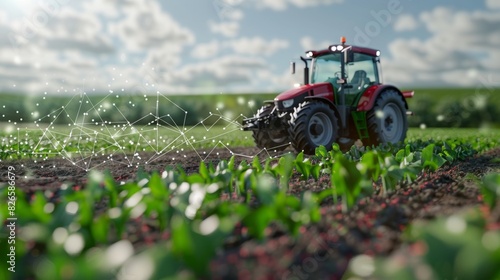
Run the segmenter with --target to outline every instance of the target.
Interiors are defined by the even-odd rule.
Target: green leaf
[[[262,166],[258,157],[256,155],[253,159],[252,166],[257,172],[257,173],[261,173],[262,171]]]
[[[248,189],[249,190],[255,190],[257,187],[257,181],[256,172],[252,169],[247,169],[245,172],[240,175],[240,179],[239,186],[240,194],[243,195],[247,194]]]
[[[497,202],[497,201],[500,197],[500,174],[496,173],[494,174],[489,174],[484,177],[482,183],[481,188],[481,192],[483,196],[483,198],[486,204],[492,209],[496,206]]]
[[[199,173],[201,176],[203,178],[208,182],[210,178],[210,175],[209,170],[208,170],[204,161],[200,161]]]
[[[294,160],[292,155],[287,155],[285,156],[280,158],[278,163],[274,168],[275,172],[280,175],[280,186],[283,191],[287,191],[289,186],[289,181],[293,172]]]
[[[316,181],[320,180],[319,179],[322,168],[321,166],[316,164],[317,165],[312,165],[311,172],[311,174]]]
[[[356,162],[347,159],[340,154],[336,159],[333,167],[332,174],[332,183],[340,195],[341,194],[343,197],[343,210],[346,211],[352,207],[360,196],[361,192],[363,188],[363,181],[367,182],[361,173],[356,166]]]
[[[276,216],[275,210],[273,206],[263,206],[253,211],[247,216],[243,219],[243,223],[248,227],[249,234],[259,239],[263,239],[265,235],[265,230],[269,224]]]
[[[296,157],[295,162],[303,162],[304,160],[304,152],[300,152]]]
[[[91,227],[91,232],[92,236],[96,243],[105,244],[108,242],[108,236],[110,225],[110,221],[108,216],[106,215],[102,215],[94,219],[93,223]]]
[[[429,145],[422,149],[422,155],[421,155],[423,163],[429,162],[433,162],[434,149],[435,145],[436,144],[429,144]]]
[[[367,177],[367,178],[371,178],[374,181],[378,180],[380,176],[381,172],[381,165],[380,161],[381,159],[380,155],[376,152],[372,151],[368,151],[370,152],[365,153],[361,159],[360,164],[361,162],[361,168],[360,172],[364,173]]]
[[[167,194],[167,187],[163,184],[161,176],[156,172],[154,172],[149,180],[148,185],[151,190],[152,195],[157,198],[160,199],[164,199]]]
[[[104,182],[104,187],[107,192],[107,195],[109,195],[109,208],[113,208],[117,206],[118,197],[117,184],[116,182],[110,174],[106,174]]]
[[[229,161],[228,165],[228,169],[232,171],[235,170],[235,156],[232,156]]]
[[[34,214],[35,214],[39,221],[43,223],[44,224],[48,224],[46,223],[50,222],[51,218],[50,214],[47,214],[44,209],[47,202],[45,197],[41,192],[37,191],[34,196],[34,198],[31,204],[31,207]]]
[[[195,173],[196,174],[192,174],[187,177],[186,182],[188,182],[189,184],[193,184],[197,183],[202,184],[208,183],[206,182],[207,180],[202,175]]]
[[[193,244],[191,240],[191,232],[188,224],[185,218],[182,217],[182,215],[175,215],[172,219],[171,227],[172,237],[172,251],[175,255],[180,256],[187,254],[193,254],[194,249]]]
[[[440,155],[434,153],[435,148],[435,144],[429,144],[428,146],[423,149],[422,148],[422,153],[421,155],[424,169],[426,168],[430,170],[431,171],[435,171],[439,168],[446,163],[446,160]]]
[[[256,180],[252,182],[253,184],[252,189],[257,198],[265,205],[269,205],[273,204],[275,195],[279,192],[278,186],[277,186],[275,178],[274,178],[267,174],[260,174]],[[254,172],[251,174],[255,176]]]
[[[315,154],[317,157],[324,158],[328,156],[328,152],[325,146],[321,145],[322,146],[317,147],[315,151]]]
[[[295,166],[298,172],[301,173],[303,179],[307,180],[310,177],[312,166],[309,162],[297,161],[295,162]]]

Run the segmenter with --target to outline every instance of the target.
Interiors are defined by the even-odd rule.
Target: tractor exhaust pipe
[[[309,83],[309,68],[308,64],[307,59],[301,56],[300,59],[305,63],[304,74],[304,85],[308,85]]]

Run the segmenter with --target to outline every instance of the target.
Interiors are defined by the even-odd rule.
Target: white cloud
[[[304,73],[303,68],[298,65],[296,69],[296,73],[292,76],[290,69],[286,69],[279,75],[270,75],[271,79],[271,82],[274,88],[283,91],[291,88],[296,84],[303,84],[304,82]]]
[[[58,50],[71,49],[95,53],[109,53],[115,51],[111,39],[103,34],[103,27],[98,17],[86,15],[72,10],[65,9],[56,17],[49,20],[46,25],[39,29],[40,43],[50,49],[56,51]]]
[[[28,46],[15,49],[3,49],[0,56],[0,83],[2,86],[1,90],[18,90],[24,92],[40,94],[44,92],[57,93],[78,92],[86,87],[85,77],[91,76],[98,71],[98,81],[94,82],[92,86],[104,89],[109,82],[103,80],[110,76],[103,73],[97,60],[83,55],[77,51],[72,51],[56,52],[35,46]]]
[[[344,0],[257,0],[256,3],[257,7],[262,8],[269,8],[275,10],[284,10],[288,8],[288,6],[294,6],[302,8],[323,5],[339,4],[344,2]]]
[[[143,4],[147,1],[141,0],[108,0],[104,1],[94,0],[89,1],[85,1],[82,3],[83,9],[86,13],[103,15],[107,18],[117,18],[126,11],[136,9],[140,7]]]
[[[2,34],[0,37],[0,48],[7,47],[12,47],[17,44],[14,36],[15,32],[9,24],[9,19],[8,19],[6,14],[2,11],[0,11],[0,34]]]
[[[23,92],[39,93],[45,91],[53,93],[63,93],[81,88],[84,83],[82,79],[86,74],[100,68],[96,54],[101,55],[112,55],[115,50],[110,38],[103,32],[104,28],[96,15],[80,13],[68,6],[61,6],[48,12],[39,8],[32,15],[39,15],[36,21],[28,18],[10,18],[6,21],[0,19],[0,28],[3,36],[0,36],[0,90],[15,90]],[[104,87],[105,83],[101,82],[95,86]]]
[[[188,29],[182,26],[177,22],[167,13],[162,9],[157,1],[143,0],[141,4],[125,11],[126,18],[111,28],[113,32],[115,28],[119,32],[124,43],[133,51],[139,51],[152,48],[161,48],[174,45],[178,46],[182,49],[184,45],[193,43],[195,40],[194,34]]]
[[[242,38],[229,42],[229,44],[233,50],[235,52],[239,54],[256,55],[256,56],[260,55],[269,56],[274,54],[278,51],[289,47],[289,42],[285,40],[281,39],[277,39],[267,40],[261,37],[255,37],[251,38]]]
[[[217,55],[221,49],[221,45],[218,41],[214,40],[212,41],[207,43],[197,44],[191,53],[192,57],[200,59],[204,59],[213,57]]]
[[[301,38],[300,42],[302,49],[306,51],[311,50],[317,50],[324,49],[328,48],[328,46],[332,45],[332,42],[325,41],[319,42],[314,41],[314,39],[308,36],[306,36]]]
[[[413,15],[409,14],[402,14],[397,18],[395,23],[394,24],[394,30],[399,32],[410,31],[417,29],[419,24],[417,20],[415,19]]]
[[[220,41],[212,40],[211,42],[199,44],[192,50],[191,57],[199,59],[205,59],[214,57],[221,52],[228,53],[230,49],[234,53],[249,56],[270,56],[281,50],[285,49],[289,47],[289,42],[282,39],[267,39],[255,36],[257,37],[245,37],[224,41]]]
[[[240,26],[239,22],[233,21],[216,22],[210,21],[209,24],[210,31],[216,34],[220,34],[226,37],[234,37],[238,34]]]
[[[445,84],[452,85],[475,86],[481,81],[479,77],[492,76],[492,82],[500,86],[500,75],[496,74],[500,68],[500,52],[497,48],[500,44],[500,33],[497,28],[500,24],[500,14],[496,12],[474,12],[456,11],[448,8],[438,7],[431,11],[421,13],[420,18],[431,35],[428,39],[397,39],[388,46],[393,57],[385,63],[385,76],[390,82],[407,84],[434,85],[441,85]]]
[[[500,0],[486,0],[486,6],[491,9],[500,9]]]
[[[48,14],[48,22],[43,17],[34,22],[0,10],[0,90],[11,89],[14,84],[19,91],[42,92],[46,90],[52,92],[96,88],[100,93],[109,89],[135,89],[154,84],[170,91],[212,91],[216,89],[244,89],[249,90],[271,86],[282,89],[288,88],[295,82],[302,82],[302,74],[291,76],[286,64],[274,65],[271,57],[263,57],[290,50],[289,38],[266,38],[242,33],[241,25],[248,9],[257,7],[279,11],[292,7],[302,8],[338,4],[342,0],[219,0],[226,4],[228,9],[216,11],[218,16],[207,23],[206,31],[222,36],[194,45],[197,39],[193,30],[182,24],[183,14],[165,8],[162,2],[155,0],[91,0],[87,1],[66,1]],[[456,84],[472,85],[486,79],[488,85],[500,83],[500,53],[497,49],[500,44],[500,11],[456,11],[450,8],[437,8],[420,14],[403,14],[394,21],[394,30],[403,32],[418,29],[428,32],[429,38],[423,38],[397,39],[390,43],[388,56],[383,58],[386,79],[396,83],[430,85]],[[300,50],[323,49],[339,41],[323,41],[311,36],[300,38]],[[499,0],[484,0],[489,9],[500,8]],[[184,54],[191,55],[190,60],[184,60]]]
[[[233,9],[229,11],[224,15],[223,19],[225,19],[233,21],[240,21],[244,18],[244,14],[242,10],[238,9]]]
[[[426,22],[427,29],[435,36],[431,39],[432,45],[444,47],[448,49],[457,49],[463,51],[472,51],[483,50],[489,51],[500,45],[500,32],[497,30],[500,23],[500,13],[496,12],[456,12],[447,8],[437,8],[430,12],[426,12],[421,15],[422,22]],[[474,46],[473,50],[470,46]]]
[[[103,27],[100,21],[96,15],[83,14],[68,7],[63,7],[50,15],[41,10],[34,14],[37,20],[31,20],[28,18],[11,19],[8,25],[8,29],[2,28],[5,33],[3,42],[4,47],[6,38],[12,47],[19,47],[27,45],[33,45],[44,46],[53,50],[59,50],[74,49],[86,52],[99,53],[106,53],[113,52],[113,46],[110,39],[103,34]]]
[[[241,9],[237,8],[244,1],[242,0],[214,0],[213,3],[214,8],[216,11],[218,16],[221,21],[239,21],[243,19],[244,15],[244,14]]]
[[[156,77],[152,77],[145,67],[140,67],[142,61],[155,66],[157,76],[165,75],[174,67],[179,67],[181,55],[186,46],[195,41],[195,36],[190,30],[179,23],[154,0],[112,0],[106,1],[94,0],[82,3],[73,1],[57,7],[35,22],[19,16],[10,18],[0,11],[0,90],[12,89],[15,84],[15,89],[24,92],[38,93],[45,91],[52,93],[64,93],[68,91],[82,90],[102,92],[125,89],[133,90],[142,86],[143,80],[162,81]],[[36,6],[36,12],[45,11]],[[108,66],[110,62],[115,66]]]
[[[177,70],[164,75],[163,80],[166,86],[171,86],[175,87],[177,91],[196,92],[219,91],[230,86],[239,86],[248,87],[248,85],[255,81],[255,72],[266,70],[268,66],[264,59],[256,58],[252,58],[234,55],[229,55],[221,58],[217,58],[212,60],[188,65]]]

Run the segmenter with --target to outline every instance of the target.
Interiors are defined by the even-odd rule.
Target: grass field
[[[407,139],[411,140],[420,139],[422,140],[429,139],[439,140],[451,138],[451,139],[460,138],[482,138],[486,137],[494,139],[500,139],[500,129],[482,129],[460,128],[427,128],[423,129],[419,128],[409,128],[407,135]]]
[[[21,125],[17,127],[3,123],[0,127],[0,159],[43,158],[57,156],[67,156],[71,154],[107,154],[117,152],[129,153],[144,152],[151,152],[162,153],[198,149],[230,148],[239,147],[255,147],[251,132],[241,131],[238,123],[230,123],[223,126],[205,126],[201,124],[193,127],[173,127],[152,125],[148,126],[123,126],[111,125],[105,126],[97,125],[71,127],[62,125],[46,126]],[[467,138],[473,141],[477,138],[485,137],[500,139],[500,129],[469,129],[451,128],[447,129],[437,128],[410,128],[407,135],[407,140],[440,140],[452,138]]]

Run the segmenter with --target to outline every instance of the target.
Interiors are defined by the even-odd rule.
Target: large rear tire
[[[253,130],[253,137],[256,144],[258,148],[277,151],[282,151],[286,149],[290,143],[290,139],[287,130],[284,128],[274,128],[270,129]],[[265,105],[258,110],[254,117],[261,118],[271,114],[273,110],[274,106],[270,105]]]
[[[393,143],[393,144],[404,141],[406,137],[408,126],[405,103],[403,97],[396,90],[386,90],[379,95],[374,106],[367,114],[367,118],[368,130],[370,138],[368,142],[369,145],[377,145],[385,143]]]
[[[307,101],[300,104],[294,111],[289,122],[289,134],[292,140],[292,145],[297,152],[302,151],[307,154],[314,154],[317,147],[324,146],[329,150],[332,148],[333,143],[337,140],[339,133],[339,126],[338,121],[332,108],[328,105],[324,103],[315,101]]]

